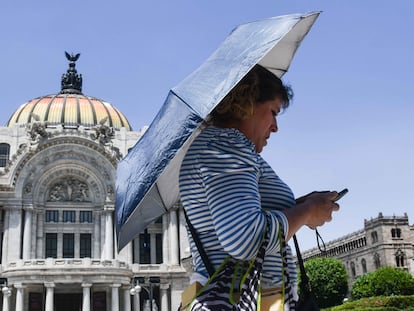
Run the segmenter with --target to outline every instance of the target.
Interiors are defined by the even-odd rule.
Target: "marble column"
[[[179,252],[178,241],[178,223],[177,208],[173,207],[170,211],[169,215],[170,217],[169,231],[170,239],[170,265],[178,265],[179,263],[179,255],[178,250]]]
[[[111,293],[111,311],[119,311],[119,287],[122,285],[120,284],[112,284],[111,287],[112,288]]]
[[[95,258],[102,258],[102,249],[101,251],[102,240],[101,235],[102,237],[101,230],[102,216],[100,211],[94,211],[93,214],[94,229],[92,245],[93,252],[92,257]]]
[[[104,258],[105,260],[109,260],[113,259],[114,234],[113,225],[113,214],[114,208],[112,207],[105,207],[105,239],[104,248],[105,246],[104,254]]]
[[[11,311],[9,310],[10,302],[10,297],[12,293],[10,288],[6,286],[2,288],[3,298],[3,302],[2,311]]]
[[[54,311],[54,290],[55,284],[53,283],[45,283],[46,291],[46,292],[45,311]]]
[[[168,293],[169,285],[170,284],[160,284],[161,305],[161,311],[168,311],[170,310],[168,301],[169,301]]]
[[[40,210],[37,210],[36,215],[36,240],[37,238],[36,247],[36,258],[43,258],[44,254],[43,247],[45,238],[44,237],[44,232],[45,214],[44,210],[38,211]]]
[[[7,256],[8,262],[18,260],[20,259],[21,252],[22,222],[22,211],[21,207],[17,206],[13,206],[9,211],[9,215],[8,220],[9,220],[8,235],[8,252]]]
[[[180,207],[178,210],[178,222],[179,230],[178,228],[180,239],[179,243],[180,243],[179,249],[180,251],[179,258],[186,258],[191,256],[190,248],[189,244],[188,233],[186,227],[186,222],[183,208]]]
[[[82,283],[83,292],[82,303],[82,311],[90,311],[91,309],[91,297],[90,292],[91,294],[91,288],[92,284],[90,283]]]
[[[163,257],[163,264],[168,264],[169,262],[169,239],[168,228],[169,220],[168,213],[165,213],[162,217],[162,230],[163,238],[162,243],[163,243],[162,247],[163,251],[162,253]]]
[[[63,232],[58,232],[57,235],[57,258],[63,258]]]
[[[5,265],[8,261],[8,248],[9,222],[9,216],[10,212],[8,209],[4,209],[3,207],[4,212],[3,227],[4,229],[3,234],[2,253],[1,263]]]
[[[130,287],[128,286],[129,287],[124,287],[122,288],[123,292],[123,311],[131,311],[131,302],[130,291]]]
[[[24,217],[23,240],[23,251],[22,258],[25,260],[30,259],[31,244],[32,232],[32,222],[33,206],[29,205],[31,206],[24,206],[24,212],[25,210]]]
[[[156,248],[157,250],[156,243],[156,234],[154,233],[150,233],[150,263],[152,264],[156,264]]]
[[[16,298],[15,311],[23,311],[24,309],[24,288],[27,287],[21,284],[15,284],[14,286],[16,289]]]

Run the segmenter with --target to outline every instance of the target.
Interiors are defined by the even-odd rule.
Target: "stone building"
[[[384,216],[380,212],[377,218],[364,221],[364,228],[325,244],[325,249],[314,248],[303,252],[302,256],[304,260],[319,257],[331,257],[339,259],[344,263],[348,276],[350,286],[356,278],[368,272],[372,272],[381,267],[388,266],[400,268],[414,275],[414,226],[410,226],[407,214],[403,216]]]
[[[114,192],[117,164],[146,130],[133,131],[125,115],[109,103],[97,98],[82,94],[82,77],[74,67],[79,56],[66,54],[70,68],[63,74],[60,93],[35,98],[21,105],[10,118],[6,126],[0,128],[0,248],[1,252],[0,279],[2,291],[0,302],[3,311],[99,311],[176,310],[179,304],[181,291],[188,284],[188,276],[182,258],[190,257],[183,218],[178,207],[164,215],[118,253],[114,229]]]

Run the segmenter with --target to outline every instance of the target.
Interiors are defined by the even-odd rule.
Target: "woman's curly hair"
[[[285,86],[278,77],[260,65],[255,65],[242,79],[223,99],[210,114],[209,122],[215,125],[224,125],[229,122],[244,120],[253,114],[254,110],[254,105],[278,98],[281,100],[282,110],[288,107],[293,96],[293,92],[290,86]]]

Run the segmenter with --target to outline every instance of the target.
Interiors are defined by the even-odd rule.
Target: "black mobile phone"
[[[335,202],[342,198],[347,192],[348,194],[348,189],[346,188],[341,191],[339,192],[338,193],[337,197],[332,201]]]

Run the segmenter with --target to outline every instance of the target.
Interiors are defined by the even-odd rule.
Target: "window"
[[[63,222],[69,222],[74,223],[76,220],[76,215],[75,211],[63,211]]]
[[[376,269],[380,268],[381,266],[380,257],[378,253],[375,253],[374,256],[374,264]]]
[[[401,238],[401,229],[399,228],[395,228],[391,229],[392,238]]]
[[[362,269],[364,274],[367,273],[367,269],[366,260],[364,259],[361,260]]]
[[[162,243],[163,235],[161,234],[156,234],[156,262],[157,264],[161,264],[163,261],[163,256],[162,258],[163,251],[163,247]]]
[[[378,242],[378,236],[376,231],[374,231],[371,233],[372,243],[373,244],[375,243]]]
[[[72,233],[67,233],[63,234],[63,258],[74,258],[74,234]]]
[[[355,263],[353,262],[351,262],[351,273],[353,278],[357,277],[356,276],[356,270]]]
[[[0,167],[4,167],[7,166],[9,159],[10,145],[5,143],[0,143]]]
[[[46,236],[45,247],[45,258],[49,257],[58,258],[92,258],[92,238],[94,233],[93,218],[93,211],[91,206],[87,211],[84,206],[78,208],[82,210],[75,210],[76,204],[66,205],[61,207],[60,204],[50,204],[45,208],[44,221],[44,231]]]
[[[80,258],[91,258],[91,234],[80,234]]]
[[[399,267],[404,267],[404,256],[405,258],[403,251],[402,253],[401,249],[398,249],[398,250],[395,255],[396,262],[396,266]]]
[[[151,246],[150,241],[150,235],[146,229],[143,234],[139,234],[139,253],[140,257],[139,259],[139,263],[144,264],[151,264],[150,251]]]
[[[46,222],[58,222],[59,220],[59,211],[57,210],[47,210],[46,213]]]
[[[165,251],[163,248],[163,234],[153,232],[154,228],[151,228],[151,233],[147,232],[150,230],[146,229],[137,237],[133,240],[132,247],[133,259],[132,257],[133,263],[146,264],[163,264],[163,252]]]
[[[45,258],[57,258],[57,233],[46,233],[46,241]]]
[[[79,218],[80,223],[92,223],[92,211],[80,211]]]

